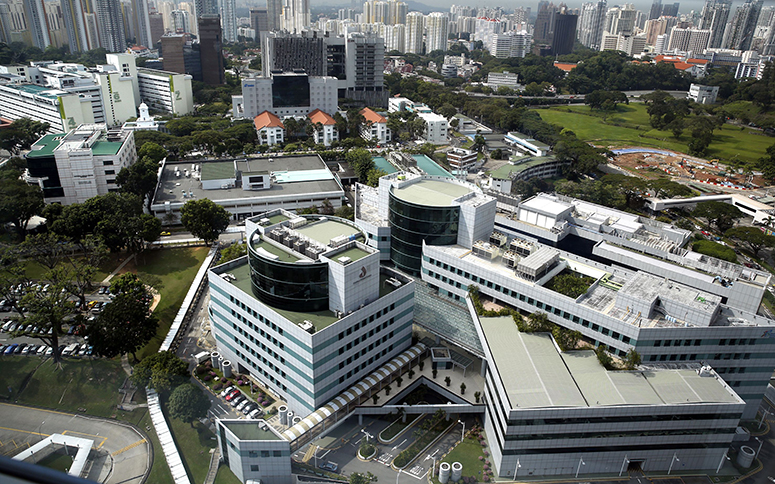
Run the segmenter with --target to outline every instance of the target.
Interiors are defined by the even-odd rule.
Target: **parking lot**
[[[0,301],[0,357],[33,356],[51,356],[53,349],[48,346],[39,338],[32,336],[41,333],[41,329],[22,323],[17,323],[12,319],[19,314],[13,311],[8,301]],[[59,342],[63,357],[90,357],[92,350],[87,341],[80,333],[81,328],[64,321],[59,338]],[[101,286],[92,293],[87,295],[87,306],[81,313],[87,318],[97,317],[103,306],[111,301],[111,297],[106,286]],[[24,334],[13,338],[11,333],[19,330],[24,327]],[[42,336],[50,335],[52,331],[43,331]],[[78,305],[76,298],[69,298]]]

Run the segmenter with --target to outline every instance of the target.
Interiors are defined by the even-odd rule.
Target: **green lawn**
[[[118,399],[118,391],[126,377],[119,360],[97,359],[66,360],[61,363],[62,369],[57,369],[50,358],[42,363],[33,374],[23,391],[15,396],[20,404],[30,404],[67,412],[77,412],[79,408],[85,408],[88,414],[105,417],[115,416]],[[38,357],[4,357],[2,376],[0,380],[14,380],[15,384],[3,385],[4,390],[10,385],[18,392],[25,377],[34,368],[32,365],[41,361]],[[26,360],[24,364],[12,360]]]
[[[685,130],[683,135],[677,141],[669,131],[654,130],[650,127],[645,105],[641,103],[635,103],[628,105],[619,105],[617,112],[611,114],[604,120],[601,113],[591,111],[588,106],[556,107],[537,111],[545,121],[573,131],[579,138],[602,145],[613,146],[645,146],[673,150],[686,153],[688,149],[687,145],[690,140],[689,130]],[[764,155],[767,148],[775,143],[775,139],[765,136],[758,131],[725,124],[721,130],[716,130],[713,141],[709,148],[707,158],[715,158],[728,161],[738,158],[742,161],[754,162]]]
[[[186,247],[148,251],[138,256],[124,267],[124,272],[132,272],[159,280],[161,284],[160,290],[161,298],[155,312],[160,321],[156,336],[143,348],[136,354],[141,360],[143,357],[157,352],[169,329],[201,264],[209,251],[209,247]]]
[[[241,482],[226,465],[221,465],[218,470],[214,483],[217,484],[242,484]]]
[[[100,265],[94,278],[94,282],[98,283],[105,279],[105,277],[118,267],[123,260],[127,257],[127,254],[121,253],[110,253]],[[25,268],[25,272],[28,277],[34,280],[42,280],[48,269],[33,261],[28,261]]]
[[[194,483],[203,483],[206,477],[209,469],[210,456],[209,450],[216,447],[215,435],[208,429],[198,421],[194,423],[194,427],[178,419],[172,418],[164,411],[172,433],[181,455],[183,462],[187,469],[189,475]]]
[[[417,415],[415,416],[407,416],[406,422],[402,422],[401,417],[397,419],[386,428],[379,434],[379,438],[385,441],[389,441],[392,439],[407,427],[413,424],[421,415]]]
[[[73,458],[65,453],[54,452],[37,462],[38,465],[62,472],[67,472],[73,463]]]
[[[465,441],[459,444],[448,454],[443,458],[441,462],[447,462],[451,464],[455,462],[460,462],[463,467],[463,477],[475,477],[478,482],[482,482],[483,478],[482,470],[483,470],[484,461],[480,461],[479,456],[484,457],[482,445],[477,440],[468,436]],[[439,484],[438,478],[434,477],[432,480],[435,484]]]

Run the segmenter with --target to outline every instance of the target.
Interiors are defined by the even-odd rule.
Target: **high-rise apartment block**
[[[731,0],[706,0],[702,10],[698,26],[699,29],[712,31],[708,47],[711,48],[721,48],[723,44],[725,29],[726,29],[732,2]]]
[[[407,15],[406,30],[406,52],[410,53],[423,54],[423,45],[424,23],[425,16],[420,12],[409,12]]]
[[[724,46],[728,49],[745,51],[750,49],[756,29],[756,25],[763,2],[763,0],[746,0],[743,4],[737,7],[734,17],[727,27],[724,36]]]
[[[429,53],[438,50],[447,51],[447,41],[449,26],[449,18],[445,13],[437,12],[433,12],[426,17],[426,52]]]
[[[692,52],[701,53],[707,48],[711,34],[710,30],[687,29],[675,27],[671,30],[668,51]]]
[[[153,49],[154,45],[152,38],[149,14],[148,0],[133,0],[131,4],[132,6],[132,13],[131,22],[136,44]]]
[[[283,0],[283,4],[280,17],[281,28],[290,32],[300,33],[310,25],[311,17],[309,0]]]
[[[236,42],[237,38],[236,0],[220,0],[221,8],[221,16],[222,22],[223,40],[226,42]]]
[[[96,5],[97,22],[99,30],[100,45],[110,53],[124,52],[127,46],[124,25],[124,18],[120,0],[100,0]]]
[[[606,0],[599,0],[599,1],[582,4],[578,24],[577,34],[579,42],[584,46],[594,50],[600,50],[602,38],[604,32],[607,8]]]

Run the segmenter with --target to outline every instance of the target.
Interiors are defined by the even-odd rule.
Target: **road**
[[[151,446],[145,435],[131,427],[106,420],[54,411],[0,403],[0,452],[10,457],[51,434],[58,433],[93,440],[93,449],[87,466],[89,479],[108,484],[141,484],[150,470],[149,454]]]

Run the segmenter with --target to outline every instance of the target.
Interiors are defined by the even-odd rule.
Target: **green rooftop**
[[[96,156],[99,155],[116,155],[119,151],[123,143],[117,142],[101,141],[97,141],[92,147],[92,154]]]
[[[58,147],[61,141],[61,138],[66,135],[59,133],[61,134],[49,134],[44,136],[34,143],[31,150],[27,155],[28,158],[48,157],[53,155],[54,149]]]
[[[349,236],[356,234],[361,234],[361,231],[356,227],[337,221],[329,219],[324,221],[314,221],[293,230],[307,237],[324,245],[328,245],[331,239],[343,235]]]
[[[433,180],[421,180],[397,189],[393,187],[392,191],[396,197],[405,201],[419,205],[436,206],[451,206],[453,201],[471,192],[471,189],[462,185]]]
[[[513,164],[508,163],[503,165],[489,174],[494,178],[507,180],[512,173],[520,173],[525,170],[545,163],[556,161],[556,157],[550,156],[548,157],[535,157],[521,163]],[[529,158],[528,156],[523,158]]]
[[[234,162],[230,161],[228,162],[221,162],[201,163],[201,180],[203,181],[235,178]]]
[[[268,428],[268,425],[259,420],[231,421],[222,421],[220,422],[240,440],[247,441],[281,440],[278,436],[269,430],[261,430],[261,424]]]
[[[274,215],[270,217],[268,217],[271,225],[273,225],[290,219],[281,213],[276,214],[278,215]]]
[[[343,257],[349,257],[353,262],[358,260],[370,254],[370,253],[356,246],[353,247],[332,256],[333,260],[339,261],[337,260]]]
[[[279,262],[295,263],[300,259],[290,252],[277,247],[270,243],[257,237],[252,240],[252,246],[254,250],[262,249],[267,252],[278,257]]]

